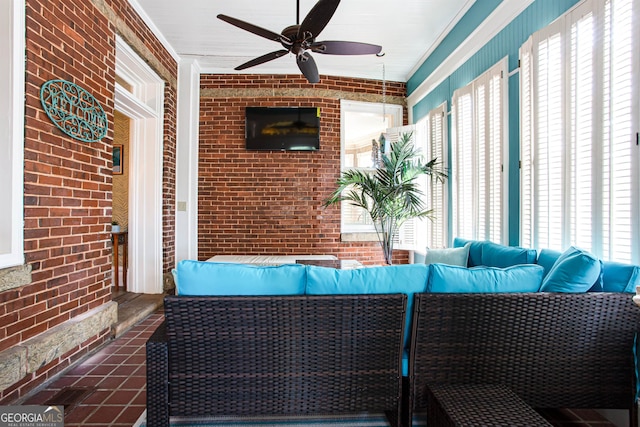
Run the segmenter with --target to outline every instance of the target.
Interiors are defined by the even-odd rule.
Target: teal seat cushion
[[[429,266],[422,264],[405,264],[344,270],[308,265],[307,268],[307,282],[306,293],[315,295],[322,294],[370,294],[403,293],[407,294],[417,292],[424,292]]]
[[[537,251],[534,249],[528,249],[519,247],[502,245],[491,242],[485,242],[482,246],[482,265],[491,267],[504,268],[521,264],[535,264],[537,256]]]
[[[608,292],[619,292],[636,293],[636,286],[640,286],[640,268],[639,266],[609,261],[605,261],[603,264],[603,278],[602,282],[603,286],[603,291]]]
[[[178,295],[188,295],[192,296],[207,295],[211,296],[216,295],[300,295],[304,294],[306,282],[306,269],[304,265],[295,264],[275,266],[254,266],[245,264],[217,263],[188,260],[178,262],[177,271],[177,276],[179,280]]]
[[[455,237],[453,247],[462,247],[470,243],[468,267],[485,266],[502,268],[522,264],[532,264],[536,263],[537,253],[536,249],[530,249],[499,244],[488,241],[476,241]]]
[[[430,266],[423,264],[406,264],[400,265],[344,270],[307,265],[307,284],[306,293],[311,295],[332,294],[384,294],[403,293],[407,295],[407,309],[404,339],[404,347],[409,349],[409,341],[411,333],[411,318],[414,292],[425,292],[428,273]]]
[[[427,292],[440,293],[476,293],[521,292],[538,292],[541,286],[544,268],[534,264],[524,264],[505,268],[487,267],[478,267],[468,268],[432,263],[427,286]]]
[[[556,261],[544,279],[542,284],[541,291],[548,292],[580,293],[589,291],[597,281],[600,280],[601,268],[601,262],[595,256],[584,250],[572,246],[564,252]]]

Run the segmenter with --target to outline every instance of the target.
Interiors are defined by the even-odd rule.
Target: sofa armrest
[[[163,322],[150,337],[146,344],[147,372],[147,425],[160,426],[169,426],[169,395],[168,372],[168,356],[166,332],[166,322]]]

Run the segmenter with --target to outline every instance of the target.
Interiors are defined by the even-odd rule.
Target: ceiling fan
[[[319,83],[319,76],[317,65],[309,52],[338,55],[356,55],[377,54],[381,53],[381,46],[364,43],[345,41],[316,41],[316,38],[328,23],[338,7],[340,0],[319,0],[309,12],[300,25],[300,0],[297,0],[297,24],[286,27],[280,34],[271,31],[232,17],[221,14],[217,15],[217,18],[257,35],[280,43],[284,48],[258,57],[236,67],[235,70],[241,70],[273,60],[290,53],[295,54],[297,65],[302,73],[310,83]]]

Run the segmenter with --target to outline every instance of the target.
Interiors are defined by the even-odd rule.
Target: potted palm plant
[[[399,229],[406,220],[413,218],[431,218],[434,212],[425,205],[425,196],[419,187],[418,178],[425,174],[442,181],[447,178],[447,173],[438,169],[437,158],[423,164],[421,152],[412,143],[412,133],[403,133],[397,142],[391,144],[389,153],[381,153],[379,167],[373,171],[365,171],[353,169],[343,171],[337,182],[337,187],[324,203],[325,207],[345,201],[363,209],[368,213],[374,225],[387,264],[392,264],[393,244]]]

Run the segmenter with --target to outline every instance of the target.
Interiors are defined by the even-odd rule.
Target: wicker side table
[[[508,388],[500,385],[438,385],[427,387],[428,404],[427,415],[427,425],[442,427],[495,427],[499,426],[510,427],[520,427],[552,426],[545,419]]]

